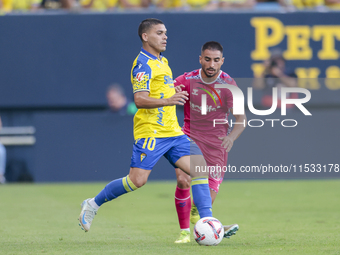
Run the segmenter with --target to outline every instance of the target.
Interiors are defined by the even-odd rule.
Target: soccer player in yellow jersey
[[[165,51],[167,43],[166,28],[162,21],[155,19],[145,19],[139,26],[138,33],[143,45],[141,50],[134,62],[131,73],[131,80],[133,85],[134,99],[138,110],[134,118],[134,142],[129,174],[125,177],[111,181],[96,197],[84,200],[79,218],[79,225],[87,232],[90,228],[93,219],[101,205],[126,193],[131,192],[143,186],[147,181],[153,167],[163,155],[174,166],[191,175],[191,183],[194,202],[201,217],[212,217],[212,203],[209,190],[207,173],[194,170],[196,166],[207,166],[199,148],[191,139],[182,132],[177,120],[176,111],[176,105],[183,105],[188,99],[186,90],[176,93],[173,81],[172,73],[167,60],[161,53]]]

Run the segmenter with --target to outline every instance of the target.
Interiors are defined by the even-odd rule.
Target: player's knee
[[[133,184],[138,188],[139,188],[146,184],[147,180],[148,179],[141,178],[137,178],[133,180],[132,179]]]
[[[177,186],[182,189],[185,189],[190,188],[190,184],[191,180],[190,176],[189,176],[185,174],[186,175],[181,175],[177,176]]]
[[[203,156],[201,155],[196,155],[192,156],[192,163],[190,166],[190,173],[191,177],[207,176],[209,174],[207,171],[206,162]]]

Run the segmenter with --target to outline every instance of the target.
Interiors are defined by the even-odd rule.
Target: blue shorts
[[[164,138],[156,138],[152,137],[148,138],[137,139],[134,144],[130,167],[134,167],[143,169],[147,170],[151,170],[161,157],[162,155],[176,168],[175,164],[182,156],[191,155],[203,155],[199,148],[194,141],[190,139],[186,134],[181,136],[172,137]]]

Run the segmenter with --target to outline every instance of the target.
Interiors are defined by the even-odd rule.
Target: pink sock
[[[185,229],[190,228],[190,217],[191,205],[190,188],[186,189],[181,189],[176,186],[175,197],[175,202],[176,210],[178,215],[179,223],[181,229]]]

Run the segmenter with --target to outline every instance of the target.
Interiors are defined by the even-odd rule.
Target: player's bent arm
[[[239,137],[245,128],[246,122],[246,115],[234,115],[236,120],[234,125],[233,129],[230,134],[224,137],[219,137],[220,140],[222,140],[221,146],[225,148],[227,152],[231,152],[230,151],[233,146],[234,141]],[[231,112],[233,112],[232,110],[231,108]]]
[[[231,113],[233,114],[235,118],[235,124],[233,125],[233,129],[229,135],[228,136],[235,141],[241,134],[244,130],[247,124],[247,119],[245,114],[241,115],[235,115],[233,113],[233,109],[231,109]]]
[[[158,98],[160,99],[149,97],[149,92],[145,91],[140,91],[142,92],[136,92],[134,95],[134,100],[137,108],[140,109],[149,109],[162,107],[167,106],[180,105],[184,105],[184,104],[188,99],[187,95],[188,95],[186,91],[179,92],[173,95],[172,97],[168,98]]]

